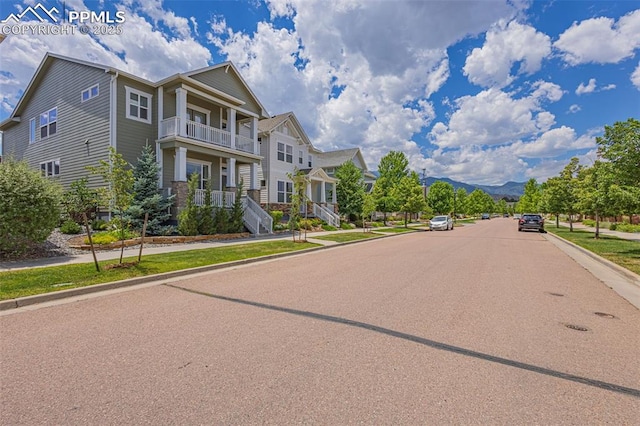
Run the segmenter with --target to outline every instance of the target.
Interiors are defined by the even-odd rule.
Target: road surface
[[[445,232],[414,233],[193,276],[46,307],[5,311],[0,317],[0,422],[5,425],[32,424],[354,424],[640,424],[640,311],[603,284],[538,233],[519,233],[513,220],[499,218]]]

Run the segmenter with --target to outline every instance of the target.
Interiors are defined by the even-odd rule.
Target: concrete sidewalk
[[[606,228],[600,227],[600,234],[605,235],[609,235],[624,239],[636,241],[640,241],[640,233],[634,233],[615,231],[610,230]],[[573,223],[573,228],[593,232],[595,233],[595,227],[591,227],[584,225],[580,222],[576,222],[578,223]],[[545,223],[546,227],[555,226],[555,221],[550,221]],[[562,226],[569,227],[569,222],[558,222]]]

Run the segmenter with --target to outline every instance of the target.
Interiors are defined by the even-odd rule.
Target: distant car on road
[[[521,220],[521,214],[514,214],[513,219],[519,220],[520,218]]]
[[[535,230],[539,232],[544,232],[544,220],[542,216],[538,214],[523,214],[521,218],[519,219],[518,224],[518,231],[529,230]]]
[[[482,213],[481,218],[483,220],[489,220],[490,218],[490,214],[488,213]]]
[[[441,216],[436,216],[431,219],[429,223],[429,228],[431,231],[438,230],[453,230],[454,226],[451,217],[447,215],[443,215]]]

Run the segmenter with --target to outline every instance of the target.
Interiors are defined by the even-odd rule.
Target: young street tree
[[[395,198],[400,201],[399,210],[404,212],[404,223],[406,229],[407,225],[408,219],[408,214],[418,213],[424,210],[427,206],[418,174],[413,170],[408,176],[403,177],[400,181],[399,185],[394,188]]]
[[[92,173],[101,175],[107,185],[101,188],[100,191],[104,203],[112,208],[112,212],[115,215],[112,220],[116,225],[122,243],[121,248],[120,263],[122,263],[124,248],[124,242],[129,225],[128,221],[125,218],[125,213],[130,206],[133,199],[133,189],[134,181],[133,172],[128,162],[112,147],[109,149],[109,156],[108,160],[100,160],[99,166],[95,167],[87,167]]]
[[[467,191],[463,188],[458,188],[455,193],[454,204],[454,214],[467,214],[467,207],[466,203],[467,197]]]
[[[602,216],[606,214],[612,214],[616,201],[611,198],[612,192],[610,190],[615,181],[615,176],[613,170],[613,163],[596,161],[592,167],[581,169],[578,175],[578,203],[581,210],[595,216],[596,224],[595,238],[598,239],[600,235],[599,229]]]
[[[386,224],[386,214],[392,212],[399,210],[399,200],[394,195],[394,188],[399,185],[402,178],[408,175],[408,160],[403,152],[391,151],[381,159],[378,167],[379,177],[376,181],[373,192],[378,211],[383,212],[384,216],[384,221]]]
[[[452,185],[449,183],[441,181],[436,181],[430,186],[426,199],[427,203],[431,208],[435,214],[448,214],[453,211],[454,189]]]
[[[349,160],[337,169],[335,175],[338,180],[336,191],[337,201],[339,208],[339,212],[349,220],[353,216],[358,217],[361,215],[365,192],[364,180],[361,170],[356,167],[353,161]]]
[[[524,188],[524,192],[517,205],[519,213],[536,213],[539,209],[539,204],[541,195],[541,191],[539,186],[536,180],[532,178],[526,183]]]

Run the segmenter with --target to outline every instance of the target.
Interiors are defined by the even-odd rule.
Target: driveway
[[[640,312],[538,233],[518,233],[513,220],[497,219],[438,233],[413,233],[228,269],[51,306],[9,311],[0,314],[0,403],[2,424],[348,424],[637,424],[640,407]]]

